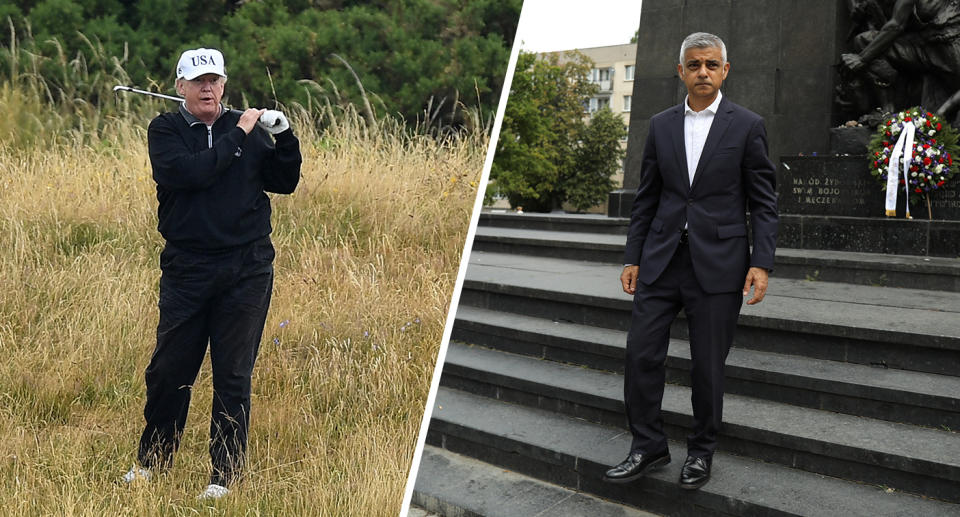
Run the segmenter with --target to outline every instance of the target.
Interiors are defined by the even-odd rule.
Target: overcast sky
[[[639,26],[641,0],[524,0],[518,31],[518,39],[523,50],[535,52],[554,51],[622,44],[628,43]]]

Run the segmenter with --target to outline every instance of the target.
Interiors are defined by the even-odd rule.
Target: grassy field
[[[182,447],[172,470],[149,483],[121,484],[118,478],[132,465],[143,420],[143,372],[154,346],[161,238],[156,231],[156,199],[147,156],[144,118],[96,118],[89,127],[64,130],[63,115],[46,114],[41,95],[0,85],[0,162],[0,515],[23,515],[397,515],[481,171],[487,140],[480,131],[441,140],[411,135],[390,124],[368,132],[356,116],[344,116],[322,133],[308,119],[295,120],[304,156],[301,185],[293,196],[273,196],[276,273],[274,296],[255,373],[247,480],[228,498],[211,504],[195,500],[208,477],[207,434],[212,391],[207,361],[197,383]]]

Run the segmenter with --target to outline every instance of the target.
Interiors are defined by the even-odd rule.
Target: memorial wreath
[[[884,185],[887,193],[886,211],[888,216],[896,216],[896,199],[898,190],[907,196],[907,217],[909,218],[909,203],[919,203],[921,198],[925,198],[929,215],[932,219],[930,204],[930,192],[948,188],[950,180],[958,170],[953,165],[953,158],[960,150],[957,131],[947,122],[937,115],[917,106],[889,116],[879,125],[868,149],[871,174]]]

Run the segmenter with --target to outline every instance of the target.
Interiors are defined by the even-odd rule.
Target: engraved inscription
[[[882,213],[882,205],[883,195],[872,181],[860,158],[845,160],[830,159],[823,161],[809,158],[786,162],[786,166],[780,169],[780,209],[782,213],[829,215],[868,216],[875,213]]]
[[[784,158],[784,166],[778,168],[779,210],[784,214],[853,216],[858,217],[885,217],[884,203],[886,191],[879,182],[871,176],[861,157],[815,159],[805,157],[796,160]],[[960,220],[960,182],[952,182],[948,189],[930,192],[930,205],[935,219]],[[911,211],[915,214],[922,212],[926,219],[926,199],[919,204],[912,203]],[[898,212],[902,213],[904,197],[901,192],[898,201]],[[912,202],[918,200],[918,194],[910,191],[909,196]]]
[[[792,182],[792,194],[796,203],[811,205],[836,205],[840,204],[857,205],[867,205],[867,199],[869,183],[862,179],[855,179],[843,180],[837,178],[823,177],[811,177],[807,178],[793,177]]]

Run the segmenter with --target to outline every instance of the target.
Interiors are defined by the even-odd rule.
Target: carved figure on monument
[[[885,24],[890,17],[893,5],[893,0],[848,0],[848,5],[850,13],[851,19],[854,24],[852,35],[871,30],[877,31]]]
[[[842,106],[863,113],[879,105],[882,113],[876,113],[877,120],[866,120],[875,125],[883,113],[891,113],[913,104],[934,107],[937,114],[956,123],[956,117],[960,103],[960,0],[850,0],[851,16],[859,31],[853,39],[853,46],[856,52],[843,54],[841,73],[842,83],[838,91],[838,103]],[[876,28],[885,16],[882,26]]]

